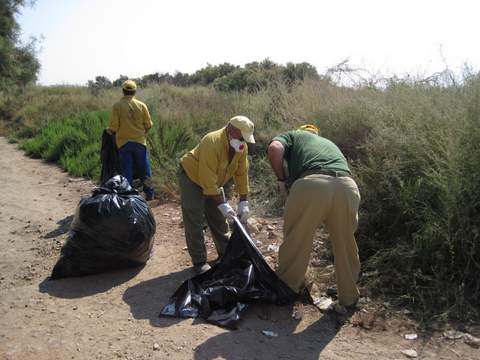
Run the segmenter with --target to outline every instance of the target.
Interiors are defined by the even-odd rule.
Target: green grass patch
[[[107,111],[95,111],[91,112],[84,112],[59,119],[55,119],[48,122],[46,126],[40,129],[38,134],[32,138],[21,142],[21,148],[25,150],[28,155],[37,158],[42,158],[48,161],[57,162],[72,175],[77,176],[83,176],[94,179],[98,178],[101,166],[100,160],[101,135],[103,130],[107,125],[109,114]]]

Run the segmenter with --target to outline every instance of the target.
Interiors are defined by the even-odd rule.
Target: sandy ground
[[[51,359],[320,359],[403,359],[402,350],[415,349],[421,359],[480,359],[480,350],[468,346],[461,340],[444,340],[441,334],[419,334],[419,339],[412,341],[403,339],[406,333],[415,332],[415,324],[384,308],[366,307],[344,317],[319,311],[314,305],[299,304],[283,307],[258,305],[248,308],[238,330],[228,331],[200,320],[164,318],[158,316],[162,307],[181,282],[193,275],[185,247],[179,207],[174,203],[159,204],[153,208],[157,224],[153,258],[142,268],[86,277],[49,281],[48,277],[66,238],[70,221],[80,197],[89,194],[95,184],[81,179],[73,179],[56,166],[26,157],[4,138],[0,138],[0,181],[2,188],[0,195],[0,359],[36,360]],[[267,244],[280,242],[280,219],[261,219],[263,225],[254,236],[266,250]],[[266,337],[261,330],[277,332],[278,337]],[[210,258],[216,258],[215,252],[209,241]],[[265,253],[269,261],[274,261],[276,255]],[[291,317],[297,311],[301,316]]]

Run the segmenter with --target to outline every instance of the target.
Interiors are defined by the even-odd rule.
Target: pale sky
[[[215,65],[225,62],[239,65],[268,58],[278,63],[307,62],[315,66],[319,73],[349,57],[351,65],[388,75],[422,74],[427,75],[445,69],[445,64],[454,71],[459,71],[465,62],[477,70],[480,64],[479,19],[480,2],[463,0],[345,0],[341,1],[303,0],[38,0],[33,8],[25,8],[18,18],[24,38],[44,36],[39,57],[42,66],[38,82],[44,85],[59,84],[83,84],[101,74],[113,80],[122,75],[137,77],[151,73],[180,71],[191,73],[209,64]]]

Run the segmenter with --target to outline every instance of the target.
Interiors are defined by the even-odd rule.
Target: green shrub
[[[108,112],[100,112],[86,112],[59,119],[48,121],[45,127],[41,128],[38,134],[34,137],[25,141],[21,144],[21,148],[25,150],[27,154],[33,157],[42,158],[48,161],[53,161],[58,162],[70,173],[75,176],[83,176],[91,178],[97,177],[100,171],[100,144],[102,131],[107,126],[108,116]]]

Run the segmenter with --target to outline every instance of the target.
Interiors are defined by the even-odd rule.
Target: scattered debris
[[[247,226],[250,231],[252,234],[256,234],[260,232],[262,228],[262,224],[257,221],[257,220],[253,218],[249,218],[247,221]]]
[[[365,305],[371,301],[369,297],[362,297],[358,300],[357,304],[358,306]]]
[[[419,337],[418,336],[416,333],[412,333],[410,334],[405,334],[404,337],[406,340],[415,340]]]
[[[418,354],[417,353],[414,349],[406,349],[408,350],[403,350],[400,352],[409,358],[417,358]]]
[[[277,245],[270,244],[272,245],[268,245],[267,250],[270,251],[278,252],[279,248],[279,246]]]
[[[268,239],[277,239],[278,237],[278,236],[275,232],[271,231],[269,231],[268,234]]]
[[[303,314],[298,310],[294,310],[292,314],[292,318],[296,320],[301,320],[303,318]]]
[[[468,345],[469,345],[475,348],[480,348],[480,339],[473,336],[469,334],[465,334],[463,338],[464,338],[464,342]]]
[[[328,311],[333,303],[333,301],[331,298],[327,297],[321,297],[319,298],[314,298],[313,301],[314,305],[318,308],[323,311]]]
[[[463,338],[466,335],[463,332],[455,330],[448,330],[450,331],[445,331],[443,334],[443,336],[451,340],[454,340]]]
[[[160,349],[160,345],[158,343],[154,343],[153,346],[153,350],[155,350],[155,351]]]
[[[312,259],[310,264],[312,265],[310,266],[316,267],[320,267],[322,264],[322,260],[318,259]]]
[[[266,330],[262,330],[262,334],[268,337],[278,337],[278,334],[272,331]]]

